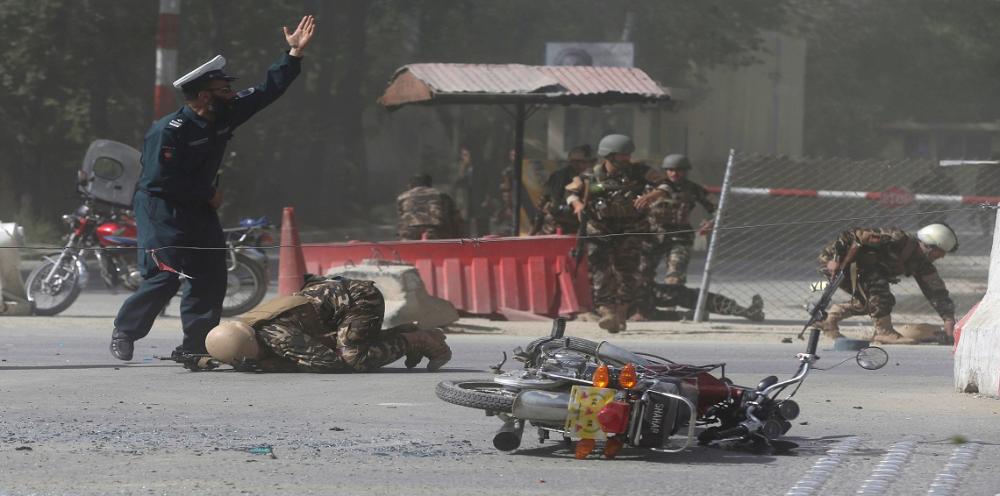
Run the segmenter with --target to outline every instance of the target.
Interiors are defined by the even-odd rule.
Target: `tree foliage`
[[[366,222],[374,204],[390,202],[397,192],[386,186],[399,183],[370,175],[365,139],[388,118],[375,102],[395,68],[414,62],[542,63],[545,41],[619,41],[626,37],[636,45],[636,64],[665,85],[698,87],[704,69],[751,63],[766,30],[796,31],[808,40],[806,150],[815,154],[864,155],[878,151],[883,124],[895,120],[993,120],[1000,107],[994,86],[1000,4],[987,0],[968,0],[959,4],[937,0],[556,0],[280,0],[238,3],[224,0],[182,0],[179,69],[194,67],[217,53],[225,54],[240,84],[254,84],[284,48],[280,26],[294,25],[303,13],[313,12],[319,21],[317,37],[307,54],[303,74],[285,97],[241,129],[230,147],[222,183],[228,198],[223,214],[231,221],[240,215],[277,214],[282,204],[297,203],[302,221],[321,227]],[[158,2],[154,0],[0,0],[0,163],[0,218],[33,216],[53,220],[76,202],[73,175],[90,140],[108,138],[138,146],[151,121]],[[500,160],[510,143],[509,117],[493,107],[428,110],[443,122],[462,128],[456,140],[473,144],[478,161]],[[415,163],[398,163],[399,176],[410,175],[427,158],[413,157]]]

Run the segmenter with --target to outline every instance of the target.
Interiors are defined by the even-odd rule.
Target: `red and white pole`
[[[176,109],[175,93],[171,83],[177,78],[177,55],[179,23],[180,0],[159,0],[159,14],[157,40],[156,65],[156,73],[154,93],[154,120],[158,119]]]

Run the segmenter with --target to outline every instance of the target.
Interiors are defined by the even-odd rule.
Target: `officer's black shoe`
[[[112,337],[109,349],[112,355],[116,358],[123,361],[128,361],[133,358],[134,344],[132,340],[125,338]]]

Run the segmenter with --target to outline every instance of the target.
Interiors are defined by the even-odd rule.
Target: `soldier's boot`
[[[611,306],[603,305],[598,307],[597,312],[599,316],[598,324],[600,328],[604,329],[611,333],[615,333],[618,332],[618,319],[616,309]]]
[[[616,313],[616,320],[617,326],[615,331],[609,331],[615,333],[620,332],[626,330],[628,317],[628,305],[624,304],[619,304],[616,308],[615,315]]]
[[[430,371],[435,371],[439,369],[451,359],[452,355],[451,350],[445,341],[446,337],[440,329],[423,330],[401,333],[407,347],[405,364],[406,368],[412,368],[418,364],[423,357],[427,357],[429,361],[426,368]]]
[[[709,312],[724,315],[732,315],[746,318],[752,321],[763,321],[765,317],[763,310],[763,300],[760,295],[753,295],[750,306],[745,308],[732,299],[715,293],[709,293]]]
[[[903,336],[894,329],[892,323],[891,315],[888,315],[874,319],[874,328],[875,332],[871,342],[878,344],[917,344],[916,340],[909,338]]]
[[[829,307],[827,314],[827,318],[821,322],[817,323],[817,327],[821,329],[825,337],[832,339],[836,339],[845,337],[840,333],[839,326],[839,322],[843,320],[852,314],[850,306],[845,304],[837,304]]]

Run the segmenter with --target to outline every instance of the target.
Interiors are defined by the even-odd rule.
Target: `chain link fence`
[[[965,165],[945,167],[928,160],[855,160],[832,158],[791,158],[737,154],[733,164],[726,208],[722,214],[710,279],[710,289],[746,302],[755,293],[764,297],[767,319],[804,321],[806,305],[820,298],[814,284],[823,280],[817,270],[819,252],[842,231],[854,227],[898,227],[910,233],[931,222],[946,222],[958,233],[960,249],[935,263],[955,301],[959,318],[982,297],[986,289],[995,211],[977,206],[1000,195],[1000,165]],[[898,300],[893,315],[898,322],[936,322],[938,318],[912,278],[905,278],[892,289]],[[834,302],[847,301],[850,297],[839,291]]]

